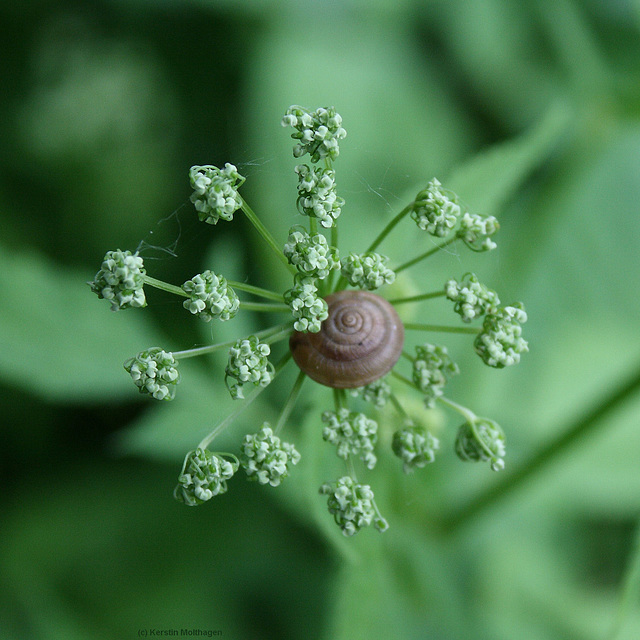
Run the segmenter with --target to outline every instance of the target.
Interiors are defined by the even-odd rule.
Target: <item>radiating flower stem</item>
[[[336,414],[341,409],[346,407],[346,394],[344,389],[333,389],[334,401],[335,408]]]
[[[244,402],[230,414],[217,424],[210,434],[208,435],[199,443],[197,448],[206,449],[211,442],[253,402],[266,387],[258,386],[251,391],[247,396]],[[291,357],[290,352],[287,352],[281,360],[276,366],[272,381],[288,362]]]
[[[372,253],[379,246],[386,237],[403,218],[413,209],[415,202],[412,202],[393,218],[386,226],[370,246],[367,251]]]
[[[171,353],[175,359],[183,359],[212,353],[219,350],[231,347],[238,341],[235,340],[225,342]],[[285,337],[289,334],[292,328],[292,323],[286,323],[274,326],[264,330],[255,334],[259,339],[266,338],[266,341],[276,341]]]
[[[405,323],[404,325],[405,329],[412,330],[417,330],[435,332],[470,334],[474,335],[480,333],[480,329],[473,327],[455,327],[439,325],[434,325],[418,323]]]
[[[457,240],[459,238],[455,235],[424,253],[420,255],[415,258],[404,263],[399,266],[394,268],[396,274],[426,259],[440,250],[443,249]]]
[[[408,378],[405,376],[394,370],[391,371],[392,376],[401,381],[415,390],[417,388],[413,381],[412,381]]]
[[[414,302],[417,302],[430,299],[444,296],[447,293],[443,290],[439,290],[441,291],[436,291],[419,295],[409,297],[392,299],[388,301],[393,305],[396,305]]]
[[[254,311],[265,312],[290,312],[289,306],[283,303],[284,304],[257,303],[258,302],[240,302],[240,309],[250,310]]]
[[[276,254],[278,258],[287,268],[294,275],[297,271],[288,261],[281,248],[268,230],[249,206],[243,198],[242,200],[242,210],[261,236]]]
[[[267,299],[279,302],[283,302],[283,295],[263,288],[239,282],[227,280],[227,284],[237,291],[242,291]]]
[[[274,433],[277,435],[282,429],[289,417],[301,392],[302,386],[307,376],[304,372],[300,371],[282,411],[274,428]]]
[[[413,423],[410,417],[406,411],[402,406],[399,400],[396,395],[392,392],[389,397],[390,400],[396,410],[400,416],[404,419],[405,423]]]
[[[640,390],[640,367],[629,380],[563,429],[560,435],[545,446],[527,462],[518,469],[503,476],[501,480],[481,493],[466,506],[443,521],[443,529],[448,533],[456,531],[463,527],[479,513],[486,510],[511,493],[532,477],[538,474],[549,463],[571,449],[573,445],[595,430],[601,421]]]
[[[471,425],[474,432],[475,433],[474,425],[477,417],[472,411],[461,405],[452,401],[445,397],[441,396],[436,398],[436,400],[460,414],[465,420],[467,422]]]
[[[156,288],[179,296],[186,297],[190,297],[182,288],[162,281],[152,277],[145,274],[143,277],[144,283]]]

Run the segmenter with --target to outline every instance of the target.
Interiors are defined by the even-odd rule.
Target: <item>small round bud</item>
[[[204,449],[199,448],[188,453],[185,459],[182,471],[178,478],[178,484],[174,491],[175,499],[189,506],[199,505],[217,495],[227,492],[227,481],[234,475],[238,468],[238,460],[233,456],[229,456],[233,461],[226,460],[223,456]]]
[[[349,476],[344,476],[335,483],[331,484],[327,483],[321,486],[320,493],[328,496],[328,509],[345,536],[352,536],[359,532],[362,528],[370,525],[375,521],[379,531],[386,531],[386,521],[378,516],[374,504],[374,495],[369,485],[358,484]]]
[[[143,288],[145,271],[142,258],[137,253],[133,254],[129,251],[116,250],[107,252],[102,262],[101,269],[97,272],[94,281],[88,283],[92,291],[97,294],[99,298],[108,300],[111,304],[111,311],[117,311],[121,309],[143,307],[147,305]]]
[[[212,165],[196,166],[191,167],[189,174],[190,182],[194,191],[190,199],[194,204],[200,220],[210,224],[216,224],[220,218],[227,221],[232,221],[234,212],[242,206],[242,200],[238,193],[238,189],[246,179],[238,173],[237,168],[228,162],[222,170]]]
[[[356,286],[362,289],[372,290],[376,289],[385,284],[390,284],[394,282],[395,278],[395,272],[385,266],[388,261],[388,257],[372,252],[366,252],[368,253],[358,254],[351,253],[341,261],[342,267],[342,274],[352,286]]]
[[[386,404],[391,394],[391,387],[385,378],[381,378],[365,386],[349,390],[350,394],[355,397],[360,396],[367,402],[371,403],[378,408],[383,408]]]
[[[435,177],[428,185],[426,189],[420,192],[416,197],[411,214],[412,219],[416,222],[419,228],[436,237],[444,237],[455,227],[461,214],[460,206],[456,202],[455,194],[451,199],[444,191],[440,182]]]
[[[243,399],[242,385],[247,382],[264,387],[270,383],[275,372],[273,365],[269,362],[267,357],[270,353],[269,344],[261,343],[256,336],[252,335],[245,339],[238,340],[229,350],[229,358],[225,373],[225,383],[233,399]]]
[[[300,213],[311,218],[316,218],[324,228],[331,228],[341,213],[341,209],[344,204],[344,200],[336,195],[335,171],[325,168],[311,168],[305,164],[296,166],[295,170],[298,175],[298,192],[297,207]]]
[[[417,468],[421,468],[435,460],[435,453],[440,447],[439,440],[421,427],[415,426],[409,426],[395,432],[392,441],[392,449],[395,455],[401,459],[403,463],[403,469],[405,473],[411,473]]]
[[[377,441],[377,423],[362,413],[350,412],[345,407],[336,412],[328,411],[323,413],[322,418],[323,422],[327,423],[323,430],[323,439],[328,442],[337,446],[337,455],[346,461],[350,455],[358,456],[370,470],[376,466],[377,459],[374,453],[374,448]]]
[[[124,363],[125,370],[129,373],[140,392],[148,394],[156,399],[170,401],[175,397],[176,386],[179,382],[180,378],[177,368],[177,362],[172,353],[166,352],[160,348],[155,347],[141,352]]]
[[[478,214],[471,214],[467,212],[462,217],[457,231],[457,235],[472,251],[481,252],[492,250],[498,246],[490,239],[499,229],[499,224],[496,218],[492,216],[482,216]]]
[[[522,329],[521,325],[527,321],[527,315],[521,303],[517,303],[512,306],[497,309],[486,315],[483,324],[483,328],[474,341],[475,350],[484,362],[489,366],[500,368],[516,364],[520,361],[520,355],[528,350],[528,343],[522,337]]]
[[[292,444],[281,441],[279,437],[274,435],[269,423],[265,422],[259,432],[253,435],[246,435],[243,442],[240,463],[245,470],[249,480],[254,480],[261,484],[268,484],[274,487],[279,485],[283,479],[289,475],[291,465],[296,465],[299,461],[301,456]]]
[[[292,314],[295,320],[294,327],[296,331],[305,332],[318,333],[321,327],[321,323],[328,317],[328,306],[325,300],[318,296],[318,290],[314,283],[314,279],[298,276],[295,277],[293,288],[288,290],[284,293],[284,301],[291,308]]]
[[[469,323],[474,319],[492,311],[496,309],[500,303],[497,293],[489,289],[479,281],[476,275],[472,273],[466,273],[460,282],[453,279],[446,282],[445,287],[446,297],[455,303],[454,310],[462,318],[463,322]]]
[[[302,226],[298,225],[290,228],[288,239],[284,246],[284,254],[290,263],[296,267],[302,276],[323,279],[327,277],[333,269],[339,268],[338,252],[336,248],[328,245],[326,238],[322,234],[311,235]]]
[[[282,120],[282,126],[290,126],[297,130],[290,136],[299,142],[293,148],[293,156],[297,158],[309,153],[311,157],[311,161],[315,163],[324,158],[335,159],[339,154],[339,141],[346,137],[346,131],[341,125],[342,119],[333,107],[318,109],[314,112],[310,112],[302,107],[293,104],[286,112]]]
[[[227,281],[223,276],[217,275],[210,270],[206,270],[183,284],[181,288],[191,297],[183,303],[183,307],[207,322],[214,318],[224,321],[234,317],[239,309],[239,300],[234,290],[228,285]]]
[[[505,443],[505,436],[498,424],[491,420],[484,418],[478,418],[472,422],[466,422],[459,428],[455,445],[455,452],[462,461],[487,461],[491,463],[492,470],[497,471],[504,469]]]
[[[413,365],[413,380],[418,389],[424,393],[425,405],[430,408],[434,408],[436,398],[442,396],[444,387],[448,378],[459,373],[459,368],[450,358],[446,347],[427,343],[416,347],[416,358]]]

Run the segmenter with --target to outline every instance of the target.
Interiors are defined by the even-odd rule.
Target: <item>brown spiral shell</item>
[[[390,371],[400,357],[404,341],[404,327],[393,306],[386,300],[371,292],[358,290],[345,290],[325,297],[328,307],[328,317],[322,324],[320,332],[310,333],[294,332],[290,339],[290,349],[294,360],[302,371],[318,383],[334,388],[354,388],[363,386],[380,378]]]

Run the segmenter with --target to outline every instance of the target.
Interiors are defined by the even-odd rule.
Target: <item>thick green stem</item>
[[[228,285],[232,287],[233,289],[246,292],[260,297],[278,302],[283,302],[283,295],[275,292],[251,285],[244,283],[228,280]]]
[[[429,293],[408,297],[402,298],[398,298],[389,300],[390,304],[395,305],[421,301],[444,296],[447,293],[443,290],[439,291],[436,291]]]
[[[258,386],[250,392],[243,403],[230,414],[217,424],[210,434],[208,435],[199,443],[197,448],[206,449],[211,442],[253,402],[266,387]],[[288,351],[276,366],[272,381],[287,363],[292,356]]]
[[[367,251],[372,253],[379,246],[386,237],[408,213],[410,213],[416,202],[412,202],[393,218],[386,226],[370,246]]]
[[[287,400],[284,406],[274,429],[274,433],[278,434],[284,426],[290,415],[300,394],[304,382],[306,378],[306,374],[304,372],[300,371]]]
[[[288,261],[282,250],[271,234],[268,230],[249,206],[243,198],[242,200],[242,210],[261,236],[271,248],[277,256],[279,260],[283,263],[292,274],[296,274],[296,270]]]
[[[185,297],[190,297],[182,288],[162,281],[154,278],[145,274],[143,277],[145,283],[155,288],[180,296]]]
[[[550,442],[518,469],[502,476],[502,480],[482,492],[463,509],[444,520],[443,527],[446,532],[454,532],[465,526],[471,519],[512,493],[528,480],[541,472],[545,466],[571,449],[573,445],[588,436],[599,425],[601,421],[640,390],[640,368],[628,381],[566,427],[557,438]]]
[[[432,255],[456,241],[459,238],[455,235],[447,240],[434,247],[428,251],[420,255],[415,258],[404,263],[394,269],[396,274],[426,259]]]
[[[455,327],[439,325],[434,325],[418,323],[405,323],[404,326],[406,330],[417,330],[435,332],[470,334],[475,335],[480,333],[480,329],[472,327]]]

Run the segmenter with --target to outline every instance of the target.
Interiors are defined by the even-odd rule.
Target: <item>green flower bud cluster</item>
[[[316,218],[324,228],[332,228],[341,212],[344,200],[336,194],[335,171],[327,168],[311,168],[306,164],[296,166],[295,170],[298,175],[298,192],[297,207],[300,213],[311,218]]]
[[[411,217],[421,229],[436,237],[446,237],[450,231],[455,230],[455,236],[461,239],[470,249],[479,252],[495,249],[497,245],[490,239],[499,229],[499,224],[496,218],[492,216],[484,216],[467,212],[463,214],[455,194],[448,195],[438,180],[434,178],[425,189],[417,195],[411,209]]]
[[[378,515],[374,505],[374,495],[369,485],[359,484],[349,476],[344,476],[334,484],[324,483],[320,489],[320,494],[328,496],[328,509],[345,536],[353,536],[363,528],[373,523],[377,530],[383,532],[389,527],[386,520]]]
[[[418,389],[424,393],[425,405],[430,408],[434,408],[436,398],[442,396],[444,387],[448,378],[459,373],[459,368],[450,358],[446,347],[427,343],[416,347],[416,358],[413,364],[413,380]]]
[[[476,418],[475,420],[465,423],[459,428],[455,445],[455,452],[462,461],[487,461],[491,463],[492,470],[497,471],[504,469],[505,443],[505,437],[503,431],[496,422],[485,418]]]
[[[324,411],[322,418],[323,422],[327,423],[323,430],[323,439],[328,442],[337,446],[337,455],[346,461],[351,454],[358,456],[370,470],[376,466],[377,459],[374,453],[374,448],[377,441],[377,423],[362,413],[350,412],[345,408],[340,408],[338,412]]]
[[[484,216],[477,214],[471,214],[467,212],[461,217],[457,235],[470,249],[477,252],[482,252],[495,249],[497,245],[491,238],[499,229],[499,224],[496,218],[492,216]]]
[[[333,160],[339,155],[339,141],[346,137],[346,130],[341,126],[342,118],[333,107],[325,108],[320,108],[313,112],[307,110],[294,104],[286,112],[282,120],[282,126],[292,126],[296,131],[290,136],[299,142],[293,148],[293,156],[298,158],[308,153],[311,157],[311,162],[316,163],[320,160],[326,158]]]
[[[115,250],[117,251],[108,251],[104,257],[102,264],[93,281],[88,283],[92,291],[97,294],[98,298],[108,300],[111,304],[111,311],[129,308],[137,308],[146,306],[146,300],[143,288],[145,272],[142,259],[137,252],[133,254],[129,251]]]
[[[365,401],[370,403],[379,408],[383,408],[386,404],[391,395],[391,386],[385,378],[381,378],[365,386],[349,390],[351,395],[355,397],[361,396]]]
[[[528,350],[528,342],[522,338],[522,329],[521,325],[527,321],[527,315],[521,303],[517,303],[512,306],[498,308],[485,316],[482,329],[474,341],[474,346],[477,353],[488,366],[502,368],[516,364],[520,361],[520,355]]]
[[[206,449],[199,448],[188,453],[185,459],[182,471],[178,478],[178,484],[174,491],[174,497],[179,501],[189,506],[199,505],[227,491],[227,481],[234,475],[238,468],[238,460],[232,455],[233,461],[226,460],[222,455],[214,453]]]
[[[284,478],[288,476],[291,465],[295,465],[299,462],[301,455],[291,443],[281,442],[279,437],[275,436],[269,424],[265,422],[258,433],[251,435],[246,435],[243,442],[240,463],[245,470],[249,479],[254,480],[263,485],[268,484],[274,487],[278,486]]]
[[[392,441],[392,449],[395,455],[401,459],[403,463],[403,469],[406,474],[411,473],[417,468],[421,468],[435,460],[435,452],[439,449],[440,445],[439,440],[421,427],[415,426],[409,426],[395,432]]]
[[[446,297],[455,303],[454,310],[462,318],[463,322],[469,323],[474,319],[494,310],[499,306],[500,301],[496,292],[489,289],[479,281],[476,275],[472,273],[467,273],[459,283],[454,278],[445,283],[445,289]]]
[[[245,383],[249,382],[257,386],[266,387],[271,381],[275,370],[267,357],[270,353],[269,344],[261,343],[254,334],[245,339],[238,340],[229,350],[229,358],[225,373],[225,383],[233,399],[240,399],[244,398],[242,387]]]
[[[211,224],[216,224],[221,219],[228,221],[232,221],[234,212],[242,207],[242,200],[238,193],[238,189],[246,179],[238,173],[237,169],[234,165],[226,163],[224,168],[220,169],[212,165],[195,166],[191,167],[189,174],[191,185],[194,191],[190,199],[197,209],[199,220]]]
[[[173,400],[180,377],[177,368],[177,362],[172,353],[166,352],[160,348],[155,347],[141,352],[124,363],[124,368],[131,376],[140,393],[147,394],[158,400]]]
[[[217,275],[210,270],[206,270],[183,284],[181,288],[190,298],[183,303],[183,307],[207,322],[215,318],[224,321],[234,318],[239,308],[239,300],[235,292],[228,284],[226,279],[222,275]]]
[[[319,297],[318,293],[318,289],[313,278],[301,277],[297,275],[294,280],[294,286],[284,293],[284,301],[290,308],[295,319],[294,328],[298,331],[316,333],[320,331],[322,321],[328,317],[328,306],[325,300]]]
[[[284,246],[284,253],[290,263],[297,268],[301,275],[320,279],[325,279],[333,269],[339,268],[340,264],[337,249],[329,245],[325,237],[320,234],[311,236],[302,226],[298,225],[290,228],[288,239]]]
[[[385,266],[388,261],[387,257],[374,252],[368,252],[361,254],[350,253],[347,257],[342,260],[342,276],[352,285],[362,289],[373,290],[378,288],[385,284],[389,284],[393,283],[395,279],[395,272]]]
[[[461,210],[455,198],[451,199],[444,191],[440,182],[435,178],[428,183],[428,187],[417,195],[412,208],[411,217],[417,224],[419,228],[436,237],[444,237],[455,227],[461,214]]]

